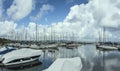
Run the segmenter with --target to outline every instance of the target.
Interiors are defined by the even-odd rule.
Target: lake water
[[[82,60],[82,64],[83,66],[82,71],[120,71],[120,52],[118,51],[100,51],[96,49],[95,45],[84,45],[80,46],[77,48],[72,49],[60,48],[54,52],[52,52],[46,51],[44,58],[40,60],[44,63],[42,65],[38,64],[40,65],[31,65],[27,67],[22,67],[16,69],[18,70],[11,69],[7,69],[3,68],[2,67],[0,71],[42,71],[44,69],[48,68],[56,58],[68,58],[75,57],[79,56]]]

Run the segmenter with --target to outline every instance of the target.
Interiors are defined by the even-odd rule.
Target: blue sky
[[[36,16],[37,15],[39,11],[42,6],[42,5],[47,4],[51,5],[52,7],[53,5],[53,9],[54,8],[52,12],[47,11],[49,12],[45,14],[40,18],[36,20],[34,20],[35,23],[42,24],[50,24],[56,22],[63,21],[68,14],[70,10],[70,6],[71,7],[75,5],[80,5],[82,3],[86,4],[88,1],[86,0],[33,0],[34,4],[33,2],[34,6],[34,8],[28,15],[21,19],[16,21],[14,21],[20,25],[21,24],[28,25],[30,21],[31,22],[32,22],[34,21],[29,18],[32,16]],[[9,7],[10,9],[10,7],[12,4],[14,0],[3,0],[4,2],[3,3],[4,15],[5,19],[10,20],[11,20],[11,18],[7,16],[6,12]]]

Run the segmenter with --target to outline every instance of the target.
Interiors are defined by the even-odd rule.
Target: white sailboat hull
[[[97,45],[97,48],[103,50],[118,50],[118,48],[116,47],[103,45]]]

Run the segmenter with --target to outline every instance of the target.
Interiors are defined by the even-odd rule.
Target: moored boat
[[[103,45],[96,45],[96,48],[102,50],[109,50],[107,51],[114,50],[118,50],[118,48],[113,46]]]
[[[5,47],[0,48],[0,63],[2,60],[2,56],[7,53],[11,52],[12,51],[17,49],[15,48],[7,46],[3,46]]]
[[[48,69],[42,70],[45,71],[81,71],[82,67],[82,62],[80,57],[76,57],[72,58],[57,58],[59,59],[55,60],[55,62],[53,62],[53,63]]]
[[[6,46],[5,46],[1,48],[0,51],[0,55],[1,55],[5,54],[14,50],[15,50],[17,49],[12,47]]]
[[[36,50],[28,48],[21,48],[23,49],[19,49],[6,54],[1,58],[4,60],[1,61],[1,65],[8,68],[12,68],[17,67],[24,66],[37,63],[41,63],[39,61],[39,57],[43,54],[42,50]]]

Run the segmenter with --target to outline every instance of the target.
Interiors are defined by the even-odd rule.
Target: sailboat
[[[97,49],[104,50],[108,50],[109,51],[114,50],[118,50],[118,48],[113,46],[107,45],[105,43],[105,30],[106,30],[104,26],[103,31],[103,41],[101,43],[100,33],[99,36],[99,41],[97,45],[96,46]]]

